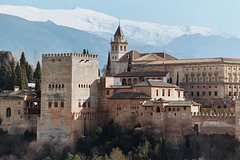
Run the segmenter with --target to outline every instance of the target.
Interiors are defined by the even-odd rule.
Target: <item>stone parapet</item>
[[[72,57],[76,57],[91,58],[96,58],[97,60],[98,56],[99,55],[91,54],[87,54],[73,53],[58,53],[52,54],[53,53],[49,54],[42,54],[42,57],[43,59],[48,58],[61,58]]]
[[[230,118],[235,118],[235,114],[233,113],[222,113],[210,112],[212,113],[204,112],[192,112],[191,114],[192,118],[208,117],[215,117]]]

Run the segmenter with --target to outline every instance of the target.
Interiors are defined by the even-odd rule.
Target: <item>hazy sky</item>
[[[0,0],[0,5],[24,5],[47,9],[71,9],[77,7],[94,10],[123,19],[137,20],[141,21],[154,22],[167,25],[183,25],[187,26],[189,25],[204,26],[221,31],[239,36],[240,36],[240,0]]]

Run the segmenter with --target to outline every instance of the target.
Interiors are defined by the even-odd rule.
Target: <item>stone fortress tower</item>
[[[111,73],[114,73],[119,72],[120,68],[122,67],[119,61],[128,51],[128,44],[127,40],[126,40],[122,30],[119,23],[119,25],[114,35],[114,41],[111,40],[110,45],[111,53],[110,51],[111,68]]]
[[[98,87],[97,82],[98,78],[98,56],[89,54],[63,53],[65,54],[46,54],[42,56],[42,79],[41,108],[41,117],[38,123],[38,129],[37,136],[38,140],[42,141],[49,140],[56,140],[61,139],[61,141],[73,144],[74,139],[76,136],[74,130],[81,134],[84,133],[85,123],[77,122],[75,121],[81,113],[85,110],[90,110],[96,108],[98,103]]]

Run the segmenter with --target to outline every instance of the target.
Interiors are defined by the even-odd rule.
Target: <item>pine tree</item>
[[[41,67],[39,62],[38,60],[37,66],[34,73],[35,87],[35,89],[37,93],[37,97],[40,98],[41,94]]]

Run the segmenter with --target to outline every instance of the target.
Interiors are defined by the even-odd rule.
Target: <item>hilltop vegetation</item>
[[[15,86],[19,86],[21,90],[22,89],[27,89],[28,87],[28,83],[36,83],[36,87],[38,95],[39,97],[40,95],[40,91],[41,71],[41,67],[39,61],[38,63],[34,73],[33,71],[33,67],[28,62],[25,57],[25,55],[23,51],[20,60],[16,64],[16,61],[10,51],[0,51],[0,91],[5,90],[13,90]]]

